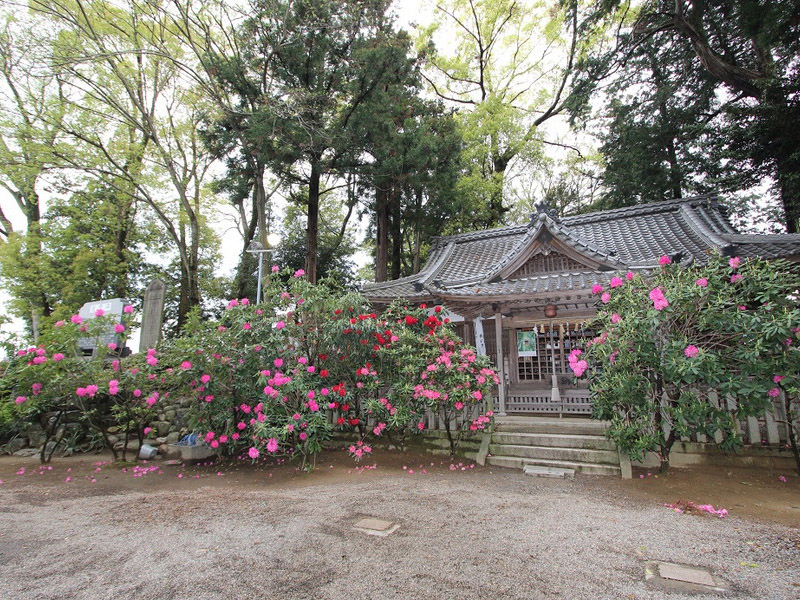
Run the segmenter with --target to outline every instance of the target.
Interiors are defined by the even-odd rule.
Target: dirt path
[[[168,466],[157,462],[119,469],[102,456],[60,458],[43,470],[34,459],[0,459],[0,599],[188,598],[360,598],[683,598],[681,594],[664,594],[643,581],[644,564],[655,559],[701,566],[729,582],[738,598],[800,599],[800,477],[751,471],[676,471],[667,478],[651,475],[625,482],[610,478],[580,477],[573,481],[535,479],[511,470],[484,468],[429,456],[380,452],[365,466],[357,467],[342,451],[324,453],[312,474],[299,473],[293,465],[242,461],[229,465]],[[680,499],[724,507],[731,512],[727,518],[678,514],[662,506]],[[400,530],[385,539],[354,531],[354,521],[366,515],[400,523]]]

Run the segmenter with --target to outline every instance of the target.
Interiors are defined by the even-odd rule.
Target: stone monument
[[[78,314],[85,321],[93,319],[100,315],[114,318],[115,323],[109,325],[108,329],[96,337],[79,338],[78,346],[83,355],[87,357],[93,357],[96,353],[98,346],[114,343],[119,347],[123,335],[114,332],[114,324],[123,322],[123,310],[128,301],[122,298],[109,299],[87,302],[80,309]]]
[[[159,279],[155,279],[148,286],[145,291],[143,304],[139,351],[155,347],[161,337],[164,313],[165,293],[166,287],[163,281]]]

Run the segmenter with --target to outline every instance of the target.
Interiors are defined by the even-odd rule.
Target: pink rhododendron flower
[[[191,362],[187,361],[183,361],[180,366],[182,370],[189,370],[193,367],[192,366]]]
[[[276,323],[275,328],[279,330],[285,328],[286,325],[284,321],[279,321],[277,322]]]
[[[238,299],[231,299],[228,304],[227,307],[228,309],[233,308],[239,306],[239,302]]]
[[[629,272],[626,273],[626,279],[629,281],[633,279],[634,277],[634,273],[629,271]]]
[[[299,278],[305,275],[305,271],[303,269],[299,269],[294,274],[294,276],[295,278]]]
[[[148,426],[147,428],[146,426],[143,430],[144,435],[149,435],[153,430],[152,428]]]
[[[729,266],[733,269],[737,269],[740,266],[741,262],[740,258],[738,256],[736,257],[730,258],[728,262]]]
[[[614,277],[611,279],[610,286],[611,288],[615,288],[620,287],[623,285],[623,280],[619,277]]]
[[[684,349],[684,353],[686,357],[691,358],[698,356],[699,352],[699,349],[695,346],[690,344]]]
[[[105,311],[101,308],[97,308],[94,313],[96,317],[101,317],[105,315]]]
[[[271,270],[272,273],[276,273],[280,270],[279,269],[278,265],[272,265]]]
[[[730,283],[735,283],[740,280],[744,277],[740,274],[735,274],[730,277]]]
[[[273,437],[268,440],[266,447],[267,451],[273,453],[277,451],[278,449],[278,442],[276,438]]]
[[[208,374],[203,374],[200,379],[200,380],[203,384],[207,384],[211,379],[211,376]]]
[[[132,305],[125,305],[123,309],[123,313],[128,314],[134,313],[133,312],[134,309]]]
[[[37,356],[33,358],[32,362],[37,365],[45,363],[47,361],[47,357],[45,356]]]
[[[658,263],[663,266],[666,265],[671,264],[672,261],[670,256],[664,255],[663,255],[659,257]]]
[[[619,323],[622,319],[622,317],[617,313],[613,313],[611,317],[611,320],[613,324],[615,324]]]
[[[83,320],[81,316],[77,314],[73,314],[70,319],[72,323],[77,324],[82,324]]]
[[[598,284],[594,284],[592,287],[592,294],[597,294],[602,293],[604,289],[602,285]]]
[[[58,320],[54,325],[56,327],[63,327],[65,324],[66,323],[62,320]]]
[[[472,392],[472,397],[476,400],[481,400],[483,397],[481,392],[476,390],[477,391]]]
[[[609,292],[604,292],[601,296],[601,301],[605,304],[606,304],[611,301],[611,296]]]
[[[649,296],[654,305],[654,308],[659,311],[670,305],[660,287],[657,287],[650,291]]]
[[[581,360],[573,363],[570,363],[570,367],[573,372],[577,377],[581,377],[588,368],[588,364],[586,360]]]
[[[240,302],[242,306],[246,306],[250,304],[250,302],[248,298],[242,298],[240,301]]]
[[[768,395],[773,398],[779,397],[780,393],[780,389],[776,387],[774,387],[768,391]]]
[[[707,287],[708,283],[708,282],[707,278],[703,277],[701,278],[700,278],[695,281],[696,285],[700,286],[701,287]]]
[[[117,350],[118,347],[116,343],[112,342],[111,342],[107,344],[107,348],[111,351],[113,351]]]
[[[151,366],[155,366],[159,363],[158,362],[157,358],[154,356],[148,356],[146,359],[147,364]]]
[[[307,438],[308,437],[306,432],[302,432],[299,434],[299,438],[301,441],[305,441]]]
[[[245,322],[242,327],[244,331],[245,330],[250,330],[252,327],[250,323],[249,322]]]
[[[133,396],[139,398],[137,397],[141,397],[142,393],[142,392],[139,388],[133,390]]]
[[[773,378],[773,382],[777,384],[781,382],[785,377],[786,376],[779,375],[775,375]]]
[[[301,415],[298,413],[294,413],[292,417],[293,420],[298,421],[301,419]]]
[[[37,395],[41,392],[43,385],[42,383],[33,383],[31,387],[33,395]]]
[[[302,357],[302,356],[297,359],[300,364],[305,365],[307,364],[308,360],[306,357]]]
[[[15,400],[15,402],[18,406],[19,405],[27,401],[27,397],[25,396],[17,396]]]
[[[258,449],[254,447],[252,447],[248,450],[248,454],[250,458],[254,460],[258,458],[260,455],[260,453]]]
[[[115,333],[121,333],[125,331],[125,327],[123,324],[119,323],[117,324],[115,324],[114,329]]]

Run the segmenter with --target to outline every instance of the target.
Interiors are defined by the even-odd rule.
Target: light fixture
[[[263,264],[263,255],[272,251],[280,244],[281,238],[279,234],[273,232],[267,234],[266,239],[268,246],[266,249],[262,243],[255,239],[251,241],[246,250],[249,253],[258,255],[257,287],[256,304],[261,304],[261,299]]]

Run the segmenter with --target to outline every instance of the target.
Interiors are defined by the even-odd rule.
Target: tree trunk
[[[382,282],[388,280],[388,240],[389,218],[389,210],[388,191],[379,184],[376,188],[376,219],[377,237],[375,267],[375,282]]]
[[[800,449],[798,448],[797,433],[794,423],[794,417],[800,417],[792,410],[793,406],[792,398],[784,389],[784,410],[786,418],[788,440],[795,460],[797,473],[800,477]]]
[[[238,298],[246,297],[248,289],[252,290],[252,274],[255,264],[255,260],[252,255],[246,252],[249,245],[255,236],[258,220],[258,212],[256,199],[257,194],[254,188],[252,211],[244,233],[241,257],[237,269],[233,284],[233,297]]]
[[[307,219],[307,236],[306,275],[309,282],[316,283],[317,277],[318,233],[319,211],[320,184],[321,174],[319,161],[312,158],[311,167],[311,173],[309,179],[309,185]]]
[[[776,162],[777,180],[782,202],[787,233],[800,233],[800,150],[795,143],[793,146],[790,140],[794,135],[784,130],[782,137],[785,139],[772,142],[778,145],[775,158]]]
[[[401,278],[402,266],[402,239],[400,191],[395,184],[390,191],[390,203],[392,216],[391,220],[392,232],[392,256],[391,260],[392,266],[392,271],[391,276],[393,280]]]
[[[412,272],[415,274],[419,272],[421,259],[420,260],[421,244],[421,213],[423,193],[421,189],[416,191],[416,213],[414,240],[413,259],[413,263]]]

